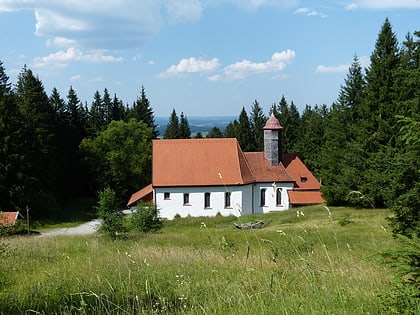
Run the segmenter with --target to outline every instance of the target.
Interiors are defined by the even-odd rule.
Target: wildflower
[[[326,206],[323,207],[328,211],[328,216],[331,221],[332,219],[332,215],[330,209]]]

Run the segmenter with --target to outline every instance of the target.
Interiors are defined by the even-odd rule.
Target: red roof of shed
[[[7,226],[14,225],[19,215],[19,212],[0,212],[0,226]]]
[[[291,205],[303,205],[320,204],[325,203],[325,201],[322,197],[320,191],[288,191],[289,199]]]

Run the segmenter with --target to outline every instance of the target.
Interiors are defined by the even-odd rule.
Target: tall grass
[[[381,310],[379,294],[389,286],[389,271],[376,254],[382,249],[392,246],[394,241],[387,229],[385,218],[389,213],[385,210],[330,209],[330,214],[323,206],[299,209],[304,215],[297,216],[295,210],[258,216],[241,217],[242,221],[271,221],[268,227],[260,230],[238,230],[233,226],[239,220],[233,217],[199,218],[186,218],[165,222],[161,233],[132,235],[128,240],[110,241],[98,235],[88,236],[43,238],[18,237],[2,241],[4,249],[0,253],[0,314],[373,314],[379,314]],[[343,215],[351,223],[339,224]]]

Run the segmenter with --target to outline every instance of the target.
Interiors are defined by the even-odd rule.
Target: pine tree
[[[250,119],[251,131],[254,139],[253,140],[254,146],[253,151],[263,151],[264,149],[264,132],[263,128],[265,125],[267,119],[264,114],[262,108],[259,104],[257,100],[255,100],[252,106],[251,111]]]
[[[3,64],[3,63],[0,59],[0,97],[5,95],[9,95],[11,92],[11,83],[9,82],[9,78],[6,73]]]
[[[206,138],[222,138],[223,136],[223,134],[221,130],[217,127],[214,127],[210,129],[206,136]]]
[[[255,151],[255,145],[253,136],[251,132],[251,127],[248,115],[244,107],[243,107],[241,112],[239,116],[239,121],[237,133],[237,139],[243,151],[248,152]]]
[[[324,196],[330,204],[337,205],[357,203],[356,205],[360,205],[361,198],[351,198],[350,191],[359,191],[363,182],[362,179],[362,171],[367,157],[361,148],[361,144],[355,138],[357,134],[363,126],[360,122],[362,118],[361,106],[364,99],[365,80],[362,73],[362,69],[357,56],[355,56],[343,85],[341,87],[337,103],[333,104],[325,123],[325,143],[322,148],[322,156],[321,177],[324,185],[323,190]],[[363,206],[371,207],[370,203]]]
[[[180,137],[180,129],[179,120],[176,112],[174,108],[173,110],[170,117],[170,118],[163,136],[164,139],[179,139]]]
[[[180,134],[180,138],[185,139],[190,139],[191,137],[191,132],[188,120],[186,116],[185,116],[183,112],[181,112],[180,119],[180,126],[179,130]]]
[[[274,113],[276,117],[279,121],[283,128],[282,136],[283,150],[285,152],[294,152],[296,144],[298,140],[298,136],[300,120],[300,116],[296,106],[295,107],[293,101],[289,107],[288,103],[283,95],[278,105],[275,109]]]
[[[10,81],[0,60],[0,153],[0,209],[4,209],[10,211],[19,210],[20,207],[25,204],[25,170],[22,164],[24,151],[23,124],[22,126],[23,118],[18,110],[15,97],[12,92]]]
[[[23,172],[26,179],[25,188],[28,204],[31,200],[34,215],[41,215],[41,212],[46,210],[46,204],[41,204],[54,197],[56,174],[56,163],[55,148],[53,147],[55,114],[41,81],[33,75],[32,71],[25,66],[19,75],[16,87],[16,98],[19,111],[22,118],[23,128],[22,139],[24,139],[24,144],[22,153],[23,157]]]
[[[97,90],[94,95],[94,98],[91,105],[89,113],[89,124],[91,129],[90,132],[92,134],[96,134],[101,131],[105,129],[107,124],[105,114],[105,110],[103,101],[101,96],[99,92]]]
[[[370,67],[366,70],[366,95],[364,99],[363,117],[367,120],[367,124],[369,128],[368,132],[371,134],[375,133],[375,136],[370,139],[369,150],[377,150],[379,145],[385,145],[390,141],[394,134],[392,128],[395,123],[395,114],[396,114],[394,101],[397,94],[395,83],[395,71],[399,66],[399,52],[397,39],[387,18],[382,27],[375,45],[375,49],[370,58],[371,63]]]
[[[350,109],[353,122],[356,122],[363,118],[363,113],[361,107],[364,99],[365,93],[366,83],[363,74],[361,65],[357,56],[355,55],[346,78],[344,81],[344,85],[341,86],[338,99],[338,104],[344,107]]]
[[[121,120],[125,121],[126,119],[126,114],[124,105],[122,101],[118,99],[117,95],[115,93],[111,104],[110,113],[110,120],[113,121],[117,121]]]
[[[227,124],[227,125],[223,133],[223,137],[228,138],[238,138],[239,130],[239,123],[237,119],[234,119],[234,121]]]
[[[102,106],[104,110],[104,115],[106,124],[106,128],[111,121],[111,110],[112,102],[111,97],[109,93],[107,88],[105,88],[103,94],[102,102]]]
[[[129,112],[129,118],[133,118],[138,121],[142,121],[148,125],[149,127],[153,129],[153,138],[156,139],[160,133],[157,130],[157,126],[155,123],[154,113],[149,101],[146,95],[144,87],[142,85],[140,98],[135,101],[132,108]]]

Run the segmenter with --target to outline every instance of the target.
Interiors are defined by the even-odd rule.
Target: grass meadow
[[[126,239],[112,241],[101,235],[46,237],[22,237],[4,238],[0,240],[0,314],[381,314],[381,294],[390,288],[391,273],[379,254],[382,250],[394,246],[394,240],[385,219],[391,213],[387,210],[362,210],[316,206],[257,216],[201,218],[188,218],[166,221],[161,233],[128,235]],[[242,230],[233,225],[256,221],[270,222],[267,227],[257,230]]]

